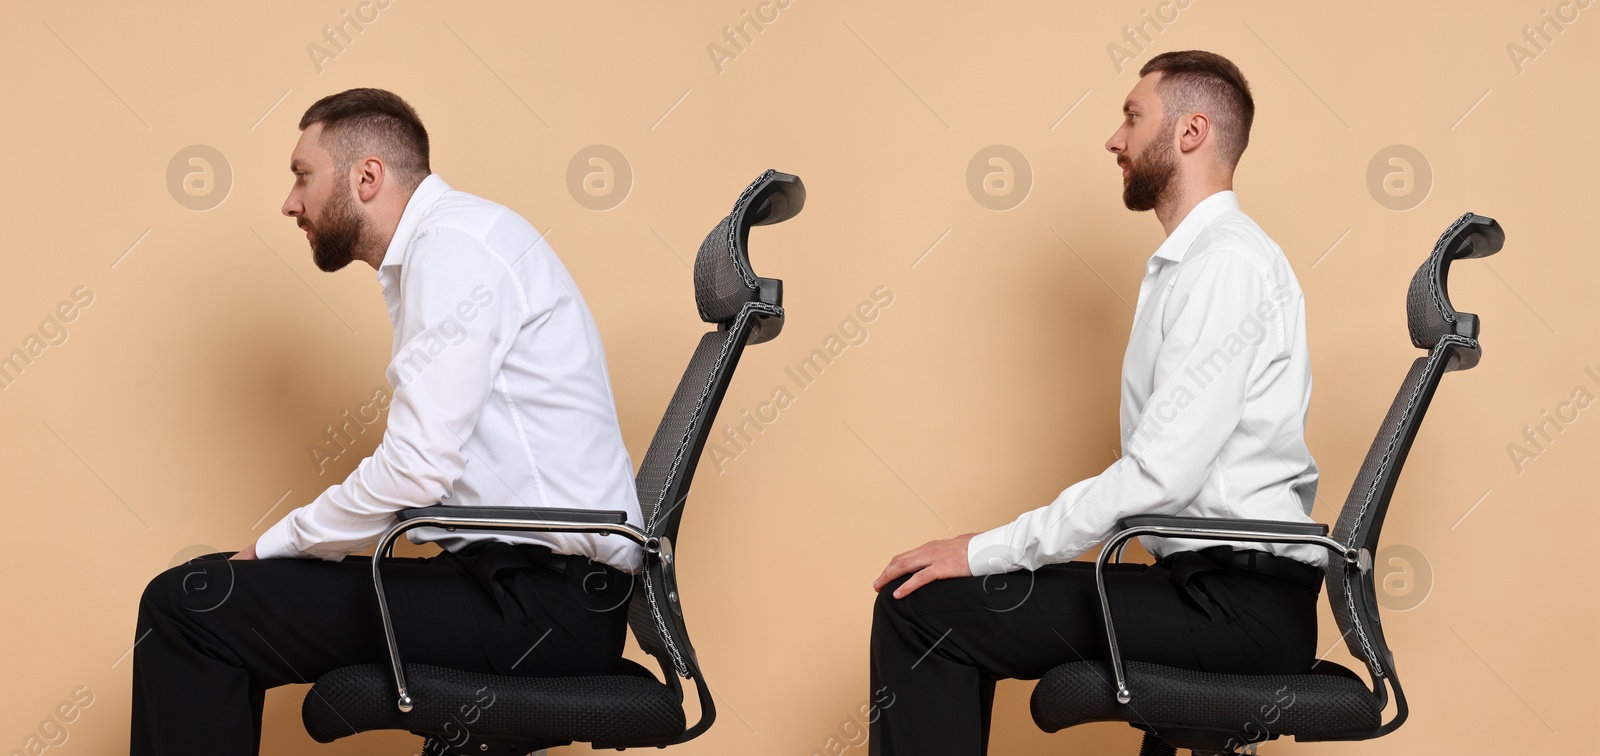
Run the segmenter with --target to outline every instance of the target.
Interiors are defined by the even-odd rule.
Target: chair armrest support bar
[[[1254,532],[1271,533],[1300,533],[1314,535],[1326,535],[1329,527],[1320,523],[1295,523],[1270,520],[1248,519],[1225,519],[1198,517],[1155,515],[1138,515],[1122,518],[1117,525],[1119,529],[1148,525],[1208,528],[1214,527],[1220,522],[1236,528],[1246,528]],[[1121,563],[1128,541],[1123,541],[1114,552],[1112,563]]]
[[[389,553],[399,536],[410,529],[426,526],[442,526],[448,529],[499,531],[503,530],[613,534],[620,535],[649,550],[657,542],[639,529],[625,523],[592,522],[551,519],[525,519],[497,516],[482,511],[465,515],[421,513],[420,508],[401,511],[396,522],[380,538],[372,558],[373,579],[397,692],[397,707],[402,712],[410,712],[415,704],[408,691],[380,573],[382,557]],[[612,513],[590,510],[560,510],[544,509],[536,512],[561,514],[571,512],[608,515]],[[512,508],[473,508],[450,506],[449,510],[503,510]],[[444,509],[437,505],[424,509]]]
[[[480,519],[512,519],[521,521],[532,520],[603,524],[626,524],[627,513],[620,510],[602,510],[567,508],[506,507],[441,505],[402,509],[396,513],[396,519],[402,522],[422,517],[442,516],[446,517]]]
[[[1324,535],[1305,532],[1283,532],[1279,526],[1297,526],[1303,529],[1313,526],[1270,521],[1197,518],[1152,517],[1151,520],[1199,520],[1224,523],[1229,527],[1200,527],[1133,523],[1146,518],[1124,518],[1119,524],[1126,526],[1106,541],[1095,562],[1095,579],[1108,640],[1108,648],[1116,684],[1116,700],[1124,705],[1131,701],[1131,692],[1127,687],[1104,582],[1104,566],[1114,550],[1120,554],[1121,546],[1135,536],[1149,534],[1158,536],[1268,543],[1306,543],[1322,546],[1349,564],[1358,564],[1359,553]],[[1326,526],[1314,525],[1325,530]]]
[[[1123,518],[1118,521],[1118,527],[1122,529],[1145,526],[1188,527],[1208,530],[1223,527],[1236,530],[1246,530],[1256,533],[1297,534],[1304,535],[1327,535],[1329,530],[1327,525],[1315,522],[1303,523],[1272,520],[1233,518],[1223,518],[1159,515],[1138,515]]]

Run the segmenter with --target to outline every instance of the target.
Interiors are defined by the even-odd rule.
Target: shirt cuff
[[[319,558],[325,561],[341,562],[347,554],[341,553],[322,555],[303,553],[295,547],[293,538],[291,534],[294,517],[298,509],[291,512],[266,531],[256,542],[256,559],[285,558]]]
[[[1008,525],[973,536],[969,541],[967,556],[970,570],[973,576],[980,576],[1015,571],[1020,568],[1022,553],[1006,541],[1004,532]]]
[[[284,558],[291,558],[297,556],[293,551],[289,533],[291,516],[287,516],[281,519],[260,536],[255,545],[257,559]]]

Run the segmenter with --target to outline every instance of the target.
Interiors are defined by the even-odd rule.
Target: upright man
[[[991,531],[935,541],[894,557],[872,585],[878,592],[871,638],[871,691],[895,697],[871,724],[871,754],[985,754],[996,679],[1037,679],[1055,665],[1109,654],[1091,563],[1069,561],[1110,536],[1118,519],[1139,513],[1309,522],[1319,472],[1302,437],[1311,388],[1302,291],[1279,246],[1239,208],[1232,175],[1247,142],[1255,107],[1244,77],[1229,60],[1208,52],[1182,51],[1152,57],[1124,103],[1124,120],[1105,145],[1123,169],[1123,203],[1133,211],[1154,210],[1168,237],[1149,258],[1121,371],[1121,456],[1103,472],[1067,487],[1054,501]],[[1307,671],[1315,656],[1315,610],[1326,556],[1317,546],[1210,541],[1143,536],[1140,540],[1157,559],[1153,565],[1112,565],[1106,584],[1124,658],[1213,672],[1292,673]]]
[[[290,164],[295,179],[282,211],[305,229],[317,266],[331,273],[358,259],[376,269],[393,327],[393,351],[386,375],[394,390],[383,440],[346,479],[285,516],[241,552],[207,555],[152,578],[140,602],[134,656],[131,754],[138,756],[237,755],[258,753],[265,689],[310,681],[342,665],[388,661],[368,557],[345,557],[376,542],[400,509],[433,505],[563,507],[626,511],[633,525],[642,525],[630,458],[622,441],[599,331],[571,276],[538,231],[509,208],[452,188],[429,168],[427,134],[411,106],[383,89],[354,89],[320,99],[305,112]],[[408,662],[508,675],[606,674],[621,656],[626,630],[626,597],[641,556],[629,541],[582,534],[488,533],[421,528],[407,533],[414,543],[435,541],[445,550],[433,557],[385,560],[384,582],[398,642]]]

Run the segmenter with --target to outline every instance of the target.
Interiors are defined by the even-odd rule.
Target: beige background
[[[1600,5],[1584,10],[1520,71],[1507,51],[1553,2],[1307,4],[1194,0],[1119,73],[1107,50],[1156,3],[837,3],[795,0],[719,73],[706,49],[755,2],[459,4],[396,0],[319,73],[306,49],[354,3],[3,4],[0,27],[5,273],[0,279],[0,353],[19,348],[80,285],[95,299],[0,397],[0,457],[7,494],[0,753],[23,747],[80,685],[95,696],[51,753],[125,753],[136,602],[148,578],[190,555],[242,547],[285,512],[341,479],[379,440],[377,425],[321,476],[306,451],[325,426],[381,388],[392,336],[378,285],[365,265],[323,275],[294,223],[280,214],[299,114],[316,98],[357,85],[391,88],[415,105],[432,135],[434,170],[455,187],[507,204],[545,231],[586,294],[605,339],[627,445],[637,463],[699,331],[685,260],[749,180],[768,166],[802,176],[811,194],[802,216],[752,235],[755,269],[785,282],[788,325],[779,340],[749,349],[727,396],[718,428],[791,382],[785,374],[881,284],[896,296],[871,329],[722,473],[703,461],[682,541],[682,578],[693,636],[721,706],[719,722],[681,754],[813,753],[838,742],[864,753],[853,717],[866,700],[871,581],[890,555],[928,540],[996,526],[1110,464],[1117,450],[1117,381],[1139,279],[1162,234],[1156,219],[1121,207],[1119,173],[1104,146],[1141,64],[1157,51],[1203,47],[1231,57],[1251,81],[1259,113],[1236,181],[1242,205],[1283,247],[1307,294],[1316,385],[1307,438],[1323,473],[1315,517],[1330,523],[1415,350],[1404,333],[1404,287],[1444,226],[1467,209],[1499,219],[1509,238],[1501,255],[1458,265],[1451,285],[1457,307],[1483,316],[1483,364],[1445,378],[1401,482],[1384,538],[1419,582],[1392,581],[1385,620],[1412,703],[1411,721],[1389,737],[1363,744],[1272,744],[1272,753],[1594,752],[1596,591],[1589,582],[1596,427],[1589,408],[1519,472],[1506,447],[1577,391],[1600,392],[1600,344],[1591,325],[1598,264],[1587,211],[1597,203],[1594,96]],[[1138,732],[1114,723],[1043,735],[1027,716],[1028,682],[999,686],[993,753],[1135,752]],[[300,685],[269,694],[264,753],[412,754],[420,742],[404,732],[371,733],[318,747],[299,726]],[[581,206],[565,179],[569,160],[595,143],[620,150],[634,174],[623,202],[606,212]],[[1034,180],[1008,212],[980,206],[965,182],[969,160],[995,143],[1023,153]],[[233,175],[186,207],[166,184],[168,164],[191,144],[219,150]],[[1385,207],[1366,182],[1369,163],[1391,144],[1419,150],[1433,174]],[[1350,663],[1323,599],[1322,640],[1331,660]]]

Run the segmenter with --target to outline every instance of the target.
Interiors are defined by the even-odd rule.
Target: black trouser
[[[352,555],[337,563],[314,559],[225,560],[228,552],[203,556],[160,573],[147,586],[139,606],[133,658],[131,745],[132,756],[242,756],[258,754],[265,689],[287,684],[310,683],[333,668],[376,661],[388,668],[388,654],[373,583],[370,557]],[[459,553],[383,560],[383,583],[402,661],[504,675],[551,676],[611,673],[623,650],[631,576],[585,558],[552,557],[546,548],[495,541],[474,542]]]
[[[985,754],[996,679],[1038,679],[1057,664],[1109,656],[1092,562],[1067,562],[1031,571],[934,581],[900,600],[891,595],[909,576],[888,583],[877,596],[871,636],[871,691],[874,701],[884,701],[870,725],[869,754]],[[1178,551],[1148,564],[1107,564],[1107,592],[1122,657],[1182,668],[1233,673],[1296,673],[1308,671],[1316,656],[1316,606],[1323,570],[1263,552],[1257,556],[1289,574],[1280,577],[1230,565],[1231,547],[1224,544],[1197,551]]]

